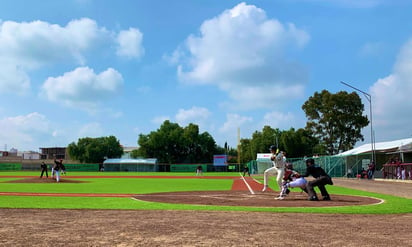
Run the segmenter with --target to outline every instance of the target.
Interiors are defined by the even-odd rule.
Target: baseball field
[[[0,225],[0,246],[7,246],[273,246],[411,246],[409,228],[412,221],[412,183],[404,181],[349,179],[334,179],[334,185],[327,187],[333,201],[308,201],[304,192],[294,188],[290,195],[283,200],[274,200],[279,192],[272,190],[262,193],[262,176],[243,177],[238,173],[206,173],[202,176],[196,176],[192,173],[145,173],[73,172],[63,177],[59,183],[50,178],[39,178],[38,172],[0,172],[0,214],[2,221]],[[270,185],[275,184],[273,177]]]

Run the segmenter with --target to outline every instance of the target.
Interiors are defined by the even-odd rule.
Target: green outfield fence
[[[22,170],[22,164],[20,163],[0,163],[0,171],[17,171]]]
[[[105,166],[104,171],[119,171],[142,172],[191,172],[195,173],[198,166],[202,166],[203,172],[242,172],[245,165],[248,166],[251,174],[263,174],[266,169],[272,166],[272,161],[267,160],[253,160],[243,164],[231,163],[226,166],[215,166],[211,163],[191,164],[169,164],[161,163],[153,165],[130,165],[124,164]],[[370,155],[366,153],[361,155],[341,156],[322,156],[314,158],[316,164],[320,165],[325,171],[333,177],[344,177],[351,176],[355,177],[363,168],[367,167]],[[32,161],[12,162],[8,161],[0,162],[0,171],[40,170],[40,164],[43,160]],[[67,163],[65,166],[67,171],[100,171],[103,164],[83,164]],[[304,173],[306,169],[306,165],[305,161],[307,157],[302,158],[288,158],[287,162],[292,163],[298,172]],[[376,177],[380,176],[379,170],[385,162],[383,158],[378,158],[378,163],[376,167]],[[48,160],[46,162],[50,169],[54,161]],[[348,170],[352,170],[352,174],[348,175]]]
[[[43,160],[38,160],[40,161],[33,163],[32,161],[30,164],[24,163],[5,163],[1,162],[0,165],[0,171],[34,171],[41,170],[40,165],[41,161]],[[70,164],[64,164],[65,167],[67,171],[99,171],[99,164],[72,164],[68,163]],[[48,166],[48,170],[51,170],[53,163],[49,162],[45,164],[49,165]]]

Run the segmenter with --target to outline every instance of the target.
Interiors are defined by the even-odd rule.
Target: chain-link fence
[[[328,156],[322,156],[320,157],[315,157],[314,159],[316,164],[323,168],[330,176],[335,177],[342,177],[348,175],[348,168],[346,164],[346,157]],[[272,163],[270,159],[257,159],[256,161],[252,161],[248,163],[249,168],[253,174],[263,174],[266,169],[272,167]],[[306,173],[306,157],[304,158],[288,158],[287,162],[293,164],[294,169],[300,173]]]

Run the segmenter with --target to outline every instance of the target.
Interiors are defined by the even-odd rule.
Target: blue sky
[[[37,150],[41,147],[65,146],[84,137],[116,136],[124,146],[137,146],[138,135],[156,131],[166,118],[184,127],[191,123],[199,125],[201,132],[208,131],[222,147],[226,141],[232,147],[236,146],[239,128],[241,138],[250,138],[252,133],[266,125],[283,130],[303,128],[307,120],[300,106],[316,92],[325,89],[333,93],[353,90],[339,82],[344,81],[372,95],[373,125],[376,141],[386,141],[411,137],[412,77],[412,0],[334,0],[262,0],[258,1],[184,0],[173,1],[105,0],[46,0],[40,1],[2,0],[0,5],[0,150],[14,148],[20,151]],[[370,139],[370,126],[362,130],[367,143]],[[361,95],[365,108],[365,114],[369,115],[369,102]]]

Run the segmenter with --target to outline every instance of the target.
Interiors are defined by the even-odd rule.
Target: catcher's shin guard
[[[288,183],[284,183],[282,186],[281,193],[282,196],[286,196],[288,193]]]

